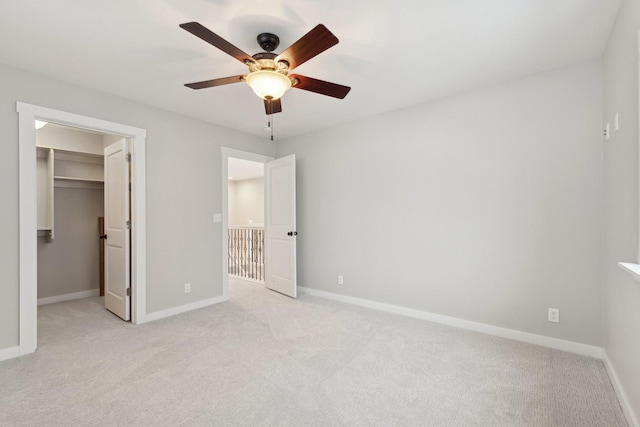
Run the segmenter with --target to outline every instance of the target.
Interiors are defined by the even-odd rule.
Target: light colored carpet
[[[231,301],[140,326],[124,323],[104,310],[99,297],[39,307],[39,350],[34,354],[0,363],[0,425],[109,426],[241,425],[352,426],[384,425],[463,426],[627,426],[602,362],[598,360],[418,320],[374,311],[308,296],[293,300],[254,284],[231,279]]]

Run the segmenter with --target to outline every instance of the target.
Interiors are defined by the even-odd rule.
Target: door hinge
[[[126,291],[126,296],[131,296],[131,288],[127,288]]]
[[[127,153],[126,156],[126,160],[127,162],[131,162],[132,157],[131,153]]]
[[[132,221],[128,220],[127,219],[126,224],[127,229],[131,229],[131,222]]]

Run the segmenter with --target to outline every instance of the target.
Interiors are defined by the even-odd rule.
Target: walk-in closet
[[[38,305],[79,298],[101,295],[102,259],[101,223],[104,213],[104,147],[112,142],[116,137],[50,123],[40,123],[40,128],[36,130],[37,160],[37,189],[38,255],[37,259],[38,281]]]

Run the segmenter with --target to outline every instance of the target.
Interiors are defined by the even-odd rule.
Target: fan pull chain
[[[270,138],[272,142],[274,140],[273,131],[273,108],[272,99],[268,99],[266,104],[268,107],[267,112],[268,110],[268,120],[267,127],[270,131]]]

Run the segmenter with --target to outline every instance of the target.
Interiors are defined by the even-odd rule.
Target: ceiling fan
[[[296,74],[289,75],[288,72],[338,43],[340,41],[321,23],[314,28],[280,54],[272,53],[279,46],[279,38],[273,33],[262,33],[257,36],[257,42],[264,51],[251,56],[238,48],[197,22],[190,22],[179,25],[180,27],[233,57],[248,67],[250,73],[186,84],[184,85],[193,89],[201,89],[245,81],[264,102],[266,115],[282,112],[280,97],[291,87],[337,98],[342,99],[347,95],[351,88],[341,85]]]

